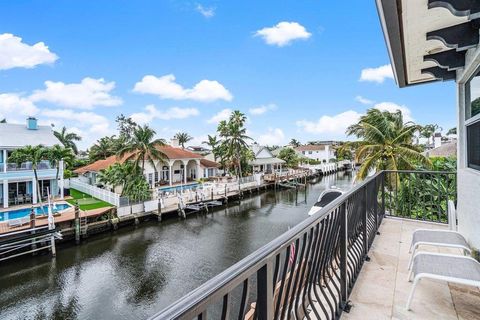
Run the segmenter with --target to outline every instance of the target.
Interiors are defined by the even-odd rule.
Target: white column
[[[201,167],[200,162],[198,159],[196,162],[196,178],[198,179],[203,178],[203,173]]]
[[[187,182],[187,166],[188,162],[182,161],[184,165],[184,184],[188,183]]]
[[[36,178],[32,178],[32,204],[36,204],[38,202],[37,195],[37,185],[35,179]]]
[[[171,162],[169,162],[169,185],[172,186],[173,175],[172,173],[173,163]]]
[[[9,203],[8,194],[8,180],[3,180],[3,206],[4,208],[8,208],[8,201]]]
[[[3,161],[4,165],[3,172],[7,172],[7,151],[5,148],[3,151]]]
[[[63,199],[64,199],[64,162],[63,160],[59,162],[60,169],[59,174],[59,179],[60,177],[58,184],[59,182],[60,194],[60,198]]]

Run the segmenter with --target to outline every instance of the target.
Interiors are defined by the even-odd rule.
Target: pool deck
[[[54,217],[55,223],[61,223],[75,220],[75,212],[73,207],[66,210],[59,215]],[[93,217],[98,216],[106,212],[113,207],[106,207],[85,211],[80,210],[80,217]],[[7,222],[0,222],[0,234],[31,228],[29,224],[25,224],[21,226],[15,227],[10,227]],[[46,217],[42,218],[36,219],[36,227],[48,225],[48,221]],[[31,206],[27,206],[28,208]]]

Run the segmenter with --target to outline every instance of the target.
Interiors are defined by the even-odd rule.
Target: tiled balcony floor
[[[480,288],[445,283],[424,279],[417,286],[413,302],[411,306],[412,311],[407,311],[405,307],[408,295],[412,287],[412,283],[407,281],[408,273],[407,266],[409,258],[408,252],[411,241],[413,231],[418,228],[446,228],[446,226],[392,218],[385,218],[379,230],[381,234],[377,235],[369,252],[371,261],[365,263],[350,297],[353,306],[350,313],[342,313],[342,320],[361,319],[475,319],[480,319]],[[421,251],[426,251],[452,253],[461,253],[455,249],[439,249],[425,246],[420,248]]]

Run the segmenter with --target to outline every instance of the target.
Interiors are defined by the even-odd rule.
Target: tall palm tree
[[[34,146],[27,145],[27,146],[14,150],[9,157],[9,161],[15,163],[19,165],[26,162],[30,162],[34,175],[36,187],[37,192],[38,202],[42,202],[41,192],[39,182],[37,170],[40,163],[44,160],[48,160],[49,148],[40,145]]]
[[[163,160],[166,156],[157,147],[166,145],[165,140],[161,139],[156,139],[155,136],[156,132],[146,125],[142,126],[138,126],[134,131],[129,143],[117,152],[117,157],[120,158],[126,157],[124,160],[133,160],[138,167],[141,161],[141,172],[143,175],[145,162],[147,161],[155,168],[154,160]]]
[[[362,163],[357,175],[358,179],[364,179],[371,170],[391,170],[414,169],[416,164],[420,164],[426,166],[430,166],[430,161],[420,153],[418,148],[412,144],[414,135],[421,127],[411,122],[404,123],[402,114],[400,110],[393,113],[376,109],[369,109],[367,114],[361,117],[358,123],[351,125],[347,130],[347,135],[354,135],[361,139],[356,150],[356,160]]]
[[[246,129],[244,126],[247,118],[244,114],[237,110],[231,113],[231,115],[228,122],[224,120],[219,123],[218,130],[219,134],[223,139],[222,143],[225,147],[226,152],[229,157],[236,165],[238,169],[238,174],[241,179],[242,175],[241,157],[244,152],[243,151],[248,148],[247,140],[251,140],[251,138],[246,135]]]
[[[70,165],[72,165],[73,164],[74,156],[71,149],[62,147],[59,145],[55,145],[52,147],[47,149],[47,157],[52,166],[56,168],[56,180],[58,181],[59,176],[60,164],[62,160],[66,163]]]
[[[110,136],[112,137],[103,137],[98,140],[97,141],[90,149],[89,152],[89,156],[90,160],[95,161],[101,159],[106,159],[106,158],[115,154],[114,145],[113,147],[115,136]],[[121,149],[120,147],[119,150]]]
[[[81,137],[75,133],[69,132],[67,132],[67,130],[65,126],[59,131],[54,131],[54,134],[60,142],[65,148],[68,148],[72,149],[75,154],[78,154],[78,150],[77,146],[75,142],[77,141],[81,141]]]
[[[293,147],[299,147],[301,145],[300,141],[297,140],[293,138],[291,139],[289,144]]]
[[[193,139],[188,133],[184,132],[180,132],[175,135],[176,140],[177,138],[179,143],[183,149],[185,144],[186,143],[192,140]]]
[[[203,141],[202,143],[207,145],[211,148],[214,158],[215,163],[217,161],[218,151],[218,146],[220,142],[217,137],[216,135],[210,136],[212,135],[208,135],[207,137],[207,141]]]

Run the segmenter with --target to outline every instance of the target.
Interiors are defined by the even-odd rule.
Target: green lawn
[[[70,196],[74,199],[65,200],[70,204],[74,205],[78,202],[79,208],[84,211],[89,210],[112,206],[112,205],[96,198],[94,198],[89,195],[79,191],[75,189],[70,189]]]

